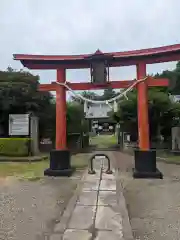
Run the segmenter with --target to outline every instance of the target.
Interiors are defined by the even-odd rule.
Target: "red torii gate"
[[[89,57],[94,56],[89,54],[83,55],[67,55],[61,56],[37,55],[14,54],[14,60],[20,60],[24,67],[31,69],[53,69],[57,71],[57,77],[56,81],[49,84],[41,84],[39,91],[56,91],[56,150],[51,151],[50,156],[50,169],[45,170],[45,174],[53,176],[70,175],[72,171],[70,165],[70,154],[67,149],[66,126],[66,88],[59,84],[66,83],[73,90],[90,90],[94,89],[98,90],[110,87],[114,89],[127,88],[134,82],[130,80],[118,81],[110,81],[104,84],[95,84],[86,82],[78,83],[73,83],[66,81],[66,69],[81,69],[90,67],[86,59]],[[149,133],[148,102],[148,87],[163,86],[168,86],[168,79],[155,79],[148,77],[146,81],[139,82],[137,85],[138,95],[138,122],[139,144],[139,148],[135,152],[135,164],[134,177],[155,177],[162,178],[162,174],[156,169],[156,152],[150,150]],[[146,65],[156,63],[172,61],[178,61],[180,58],[180,44],[156,48],[123,52],[118,52],[101,54],[105,56],[111,56],[111,60],[110,67],[125,66],[136,65],[137,73],[137,80],[142,79],[146,77]],[[93,55],[99,54],[99,51]]]

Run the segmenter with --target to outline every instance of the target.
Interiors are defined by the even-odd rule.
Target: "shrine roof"
[[[88,68],[89,65],[86,59],[94,55],[102,55],[105,57],[111,56],[112,60],[111,61],[111,66],[125,66],[137,64],[139,61],[143,61],[147,63],[147,64],[180,60],[180,44],[173,45],[159,47],[138,50],[118,52],[102,53],[99,49],[93,54],[71,55],[40,55],[18,54],[13,54],[14,60],[20,60],[23,65],[31,69],[54,69],[60,66],[71,69],[76,68]]]

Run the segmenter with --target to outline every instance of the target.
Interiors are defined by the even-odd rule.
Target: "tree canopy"
[[[96,94],[95,92],[89,91],[85,91],[81,93],[82,96],[88,99],[95,100],[107,100],[111,99],[111,98],[116,96],[119,93],[117,92],[111,88],[106,88],[103,92],[103,94],[99,95],[101,94]],[[71,97],[72,101],[78,102],[81,103],[83,102],[77,97],[73,96]]]
[[[13,114],[32,113],[36,114],[40,119],[40,121],[45,118],[47,126],[52,120],[52,115],[48,115],[49,111],[51,111],[53,104],[52,105],[53,96],[48,92],[38,92],[39,81],[39,77],[35,76],[28,72],[20,70],[21,71],[16,71],[11,68],[8,68],[7,71],[0,71],[0,116],[1,114],[0,120],[1,128],[4,128],[4,133],[8,134],[8,118],[9,114]],[[41,131],[42,129],[43,122],[42,120]]]

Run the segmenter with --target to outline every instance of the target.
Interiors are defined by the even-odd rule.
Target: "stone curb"
[[[76,189],[73,194],[73,195],[69,201],[65,210],[64,211],[63,215],[62,215],[59,223],[55,225],[54,229],[54,233],[59,235],[63,234],[66,229],[71,216],[76,205],[78,198],[80,192],[84,182],[84,179],[87,173],[87,168],[84,172],[82,177],[80,181],[77,185]]]
[[[171,164],[180,165],[180,162],[179,162],[172,160],[168,160],[168,158],[159,157],[157,156],[156,158],[158,162],[162,162],[167,164]],[[133,156],[133,153],[127,152],[123,151],[125,152],[121,151],[121,153],[126,154],[132,156]]]
[[[123,194],[123,190],[121,182],[118,176],[119,175],[119,171],[118,169],[114,170],[116,171],[115,175],[116,179],[116,185],[117,199],[121,199],[121,201],[118,201],[117,205],[122,217],[122,228],[124,240],[134,240],[132,232],[132,230],[131,226],[128,212],[124,195]]]
[[[120,172],[116,165],[116,160],[113,154],[110,154],[113,159],[112,164],[115,170],[116,188],[117,199],[118,199],[122,200],[117,202],[118,209],[121,214],[122,218],[122,225],[123,239],[126,240],[134,240],[133,233],[132,235],[132,230],[131,226],[128,212],[125,199],[123,192],[123,189],[121,180],[119,176],[120,176]]]
[[[156,158],[158,162],[162,162],[167,164],[171,164],[180,165],[180,162],[178,162],[174,160],[168,160],[167,158],[157,157]]]
[[[21,162],[23,163],[28,162],[26,163],[33,162],[31,163],[36,162],[40,162],[45,160],[48,159],[48,156],[41,156],[25,157],[11,157],[3,156],[5,157],[0,156],[0,162],[4,163],[9,162],[16,162],[20,163]]]

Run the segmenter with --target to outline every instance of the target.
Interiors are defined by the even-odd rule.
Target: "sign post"
[[[30,120],[29,118],[29,114],[10,114],[9,117],[9,135],[12,136],[29,136],[29,124]]]

